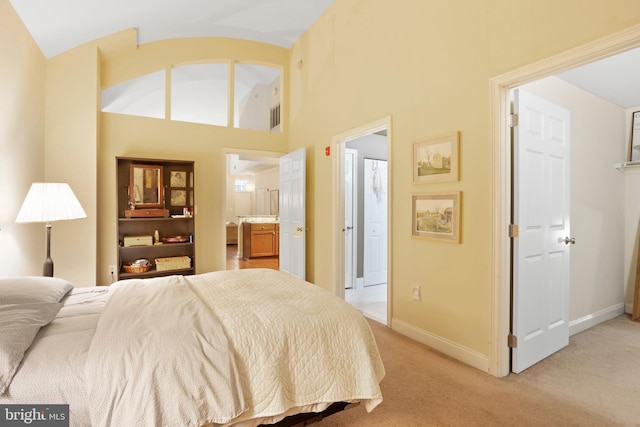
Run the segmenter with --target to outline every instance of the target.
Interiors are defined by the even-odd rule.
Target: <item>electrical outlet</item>
[[[116,274],[116,266],[114,265],[109,265],[108,268],[108,274],[112,276],[115,276]]]
[[[413,288],[412,294],[412,298],[417,301],[420,301],[421,299],[421,287],[418,285],[414,285]]]

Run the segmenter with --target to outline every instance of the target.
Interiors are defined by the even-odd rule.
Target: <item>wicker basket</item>
[[[181,269],[187,269],[191,267],[191,261],[190,257],[186,256],[176,256],[178,257],[157,258],[155,259],[156,269],[158,271],[163,271]]]
[[[140,264],[138,259],[137,261],[127,262],[123,263],[123,268],[125,272],[130,273],[143,273],[149,271],[152,266],[152,264],[151,263],[147,261],[147,264]]]

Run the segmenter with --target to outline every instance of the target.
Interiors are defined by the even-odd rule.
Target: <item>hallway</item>
[[[387,283],[355,289],[345,289],[345,300],[359,310],[365,316],[386,326],[387,322]]]

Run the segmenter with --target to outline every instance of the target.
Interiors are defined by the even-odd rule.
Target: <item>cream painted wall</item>
[[[97,183],[98,175],[97,169],[99,82],[99,58],[98,51],[94,45],[88,44],[50,59],[47,64],[45,175],[48,182],[68,182],[86,212],[87,218],[78,220],[57,222],[53,224],[51,250],[55,265],[53,274],[57,277],[64,277],[78,286],[92,286],[96,285],[97,263],[96,251],[98,235]]]
[[[8,0],[0,0],[0,192],[2,199],[0,206],[0,277],[27,275],[41,275],[43,262],[45,257],[45,228],[43,223],[17,224],[14,221],[32,182],[44,182],[45,100],[46,60],[13,9]]]
[[[245,149],[262,151],[287,152],[287,135],[285,126],[282,133],[273,133],[114,114],[101,113],[98,164],[98,202],[101,214],[98,219],[98,284],[108,284],[107,266],[117,263],[116,245],[115,190],[115,156],[195,160],[195,188],[196,272],[201,273],[225,268],[226,264],[226,174],[226,152]],[[279,66],[283,69],[284,82],[288,76],[287,51],[282,48],[232,39],[190,39],[151,43],[136,48],[119,39],[112,42],[121,48],[105,47],[110,51],[102,56],[101,78],[103,87],[163,68],[184,63],[229,60]],[[283,98],[287,93],[285,84]]]
[[[333,136],[388,115],[392,117],[390,170],[392,183],[390,252],[392,256],[392,327],[426,342],[438,342],[444,351],[486,371],[491,346],[492,238],[492,147],[489,78],[595,39],[640,22],[640,3],[626,0],[607,2],[596,1],[502,0],[440,2],[432,1],[405,1],[400,8],[395,2],[338,0],[291,49],[289,150],[306,146],[308,155],[308,279],[323,287],[332,289],[332,258],[325,255],[334,247],[333,234],[322,231],[337,227],[332,210],[334,194],[333,187],[325,184],[334,181],[332,162],[323,152]],[[411,238],[411,195],[418,192],[462,191],[462,240],[459,246]],[[413,185],[411,175],[412,143],[456,130],[460,132],[460,181],[452,183]],[[411,299],[412,284],[422,285],[422,301]]]
[[[624,205],[624,176],[613,167],[625,158],[627,147],[625,136],[626,130],[625,109],[595,96],[556,77],[552,77],[525,85],[522,89],[571,111],[571,236],[576,238],[577,243],[571,247],[571,270],[570,321],[574,322],[597,313],[616,315],[623,305],[625,285],[623,265],[625,248]]]

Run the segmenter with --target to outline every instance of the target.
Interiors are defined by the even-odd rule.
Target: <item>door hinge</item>
[[[515,238],[519,237],[519,229],[518,225],[514,224],[509,224],[509,226],[508,233],[510,238]]]
[[[508,347],[511,348],[516,348],[517,346],[517,336],[513,335],[514,334],[509,334],[508,337]]]
[[[509,120],[508,118],[509,123],[508,123],[511,128],[515,127],[519,125],[519,115],[514,113],[509,115]]]

